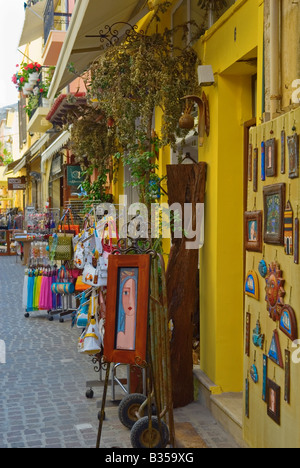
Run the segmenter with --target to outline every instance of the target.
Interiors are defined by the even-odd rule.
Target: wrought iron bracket
[[[124,29],[124,27],[128,27],[125,32],[126,40],[129,35],[133,32],[137,33],[138,27],[137,25],[132,26],[132,25],[126,22],[116,22],[110,26],[108,25],[105,26],[104,29],[100,29],[98,35],[86,35],[85,38],[99,38],[101,43],[107,42],[107,46],[111,46],[116,45],[119,41],[121,39],[119,35],[120,31]],[[117,24],[123,27],[121,28],[116,28]]]

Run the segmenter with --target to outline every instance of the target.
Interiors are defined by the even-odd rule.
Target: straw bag
[[[72,260],[73,256],[73,245],[72,241],[73,235],[64,233],[57,233],[49,238],[49,247],[51,254],[51,259],[63,261],[68,260]]]

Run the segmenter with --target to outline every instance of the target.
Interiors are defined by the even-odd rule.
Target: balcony
[[[54,4],[54,0],[48,0],[47,3],[44,14],[44,43],[43,62],[45,66],[55,66],[57,62],[69,25],[72,14],[68,12],[67,13],[55,11]]]
[[[29,133],[44,133],[48,130],[52,128],[52,124],[46,119],[50,109],[49,101],[44,97],[47,93],[47,80],[49,80],[49,71],[44,66],[40,75],[39,80],[36,87],[34,87],[32,91],[27,100],[26,112],[29,116],[29,120],[28,124],[27,129]],[[43,93],[40,91],[43,90]]]

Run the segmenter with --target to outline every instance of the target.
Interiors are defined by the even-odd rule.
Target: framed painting
[[[288,148],[289,170],[289,178],[298,178],[299,176],[299,138],[298,134],[294,133],[292,136],[288,136],[287,139]]]
[[[264,242],[270,244],[280,245],[284,245],[284,217],[285,203],[286,185],[283,183],[279,184],[276,184],[264,187],[263,189],[264,209]]]
[[[104,358],[106,362],[110,362],[126,364],[134,364],[142,367],[146,364],[147,344],[148,314],[150,287],[150,267],[151,259],[150,255],[110,255],[108,265],[108,290],[111,292],[107,295],[106,314],[106,331],[104,339]]]
[[[262,252],[262,221],[263,215],[262,211],[256,211],[252,212],[246,212],[244,216],[244,223],[245,243],[245,247],[247,251],[251,251]]]
[[[280,320],[279,323],[279,327],[282,332],[287,335],[290,340],[293,341],[297,339],[298,337],[298,331],[296,315],[293,308],[291,306],[287,305],[283,305],[281,312]]]
[[[267,379],[267,412],[268,416],[272,418],[279,426],[280,424],[280,397],[281,389],[276,383],[269,379]]]
[[[274,138],[267,140],[265,146],[265,153],[266,163],[265,168],[267,177],[276,177],[277,173],[277,157],[276,144],[276,140],[277,139]]]

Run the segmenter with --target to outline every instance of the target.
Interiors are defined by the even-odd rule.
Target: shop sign
[[[23,177],[17,178],[8,178],[8,190],[11,191],[22,190],[26,190],[26,179],[23,175]]]
[[[84,182],[85,178],[83,175],[83,172],[80,166],[67,166],[67,182],[68,186],[75,186],[77,187]]]

